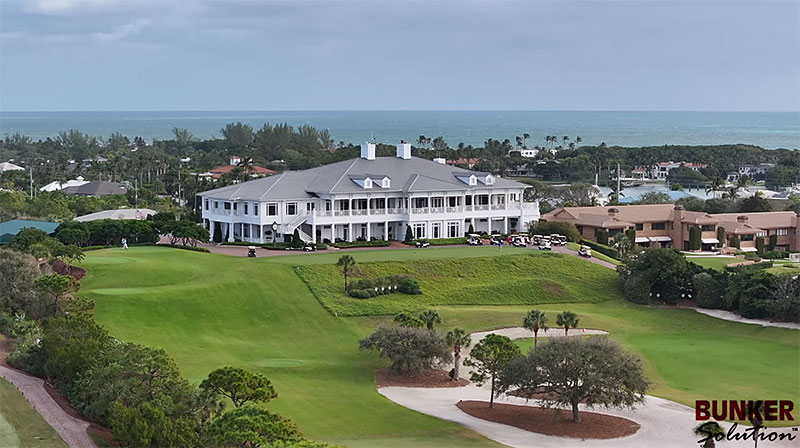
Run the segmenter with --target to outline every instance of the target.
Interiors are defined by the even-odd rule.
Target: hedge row
[[[347,248],[368,247],[386,247],[391,245],[391,241],[381,240],[374,240],[370,241],[365,241],[343,242],[337,242],[332,244],[332,246],[338,248],[343,249]]]
[[[620,258],[618,250],[609,246],[585,239],[581,239],[579,243],[588,246],[593,250],[615,259],[619,260]]]
[[[773,267],[773,263],[770,259],[770,261],[762,261],[751,264],[732,266],[725,266],[725,270],[729,272],[737,272],[748,268],[767,269]]]
[[[431,239],[427,240],[431,246],[456,245],[460,245],[467,244],[467,237],[461,237],[459,238],[449,238]],[[419,241],[425,241],[420,239],[416,239],[410,242],[403,242],[408,245],[413,246]],[[488,235],[486,238],[488,239]]]
[[[188,246],[176,244],[160,244],[157,246],[162,247],[169,247],[173,248],[186,250],[207,253],[211,252],[208,248],[202,247]]]
[[[238,241],[233,242],[227,242],[221,243],[221,245],[232,246],[251,246],[263,248],[269,250],[303,250],[303,247],[297,248],[292,246],[292,243],[288,242],[262,243],[257,243]],[[328,249],[328,245],[320,243],[315,244],[317,250],[324,250]]]

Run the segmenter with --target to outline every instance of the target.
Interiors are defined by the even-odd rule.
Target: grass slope
[[[82,293],[97,301],[96,318],[118,338],[164,348],[179,362],[186,377],[199,382],[211,370],[228,364],[258,370],[271,378],[281,396],[268,407],[295,420],[309,437],[356,447],[499,446],[468,429],[396,406],[375,392],[374,369],[386,364],[375,355],[357,352],[358,339],[374,330],[377,325],[391,320],[391,316],[335,317],[327,312],[295,273],[293,265],[333,264],[342,252],[249,259],[152,247],[111,249],[88,253],[83,266],[89,269]],[[445,321],[441,328],[463,327],[470,332],[508,326],[519,326],[525,313],[532,308],[544,309],[553,323],[557,312],[568,310],[578,313],[583,327],[606,329],[630,350],[645,358],[645,371],[653,384],[652,394],[691,405],[697,399],[767,397],[798,400],[800,341],[797,331],[733,323],[705,316],[690,310],[646,308],[618,300],[600,302],[502,306],[437,306]],[[529,252],[492,248],[440,248],[421,250],[349,251],[363,267],[370,261],[462,259]]]
[[[67,448],[65,444],[57,433],[41,416],[38,412],[33,409],[19,390],[5,379],[0,378],[0,446],[6,448],[29,448],[33,447],[42,448]]]
[[[375,262],[358,264],[361,278],[373,278],[397,274],[410,274],[419,281],[423,295],[390,294],[364,300],[350,297],[344,293],[342,272],[334,264],[298,266],[296,270],[325,307],[341,316],[384,314],[395,314],[402,311],[417,311],[433,305],[487,305],[532,304],[574,302],[599,302],[615,298],[619,285],[616,274],[607,268],[562,254],[530,251],[526,254],[507,255],[490,257]]]
[[[117,338],[166,349],[178,362],[184,374],[192,381],[199,382],[212,370],[228,364],[262,372],[271,379],[280,396],[268,408],[294,419],[308,437],[355,446],[499,446],[459,425],[423,415],[391,403],[376,392],[373,370],[383,365],[376,356],[357,351],[359,335],[355,327],[344,319],[338,319],[322,308],[289,264],[276,262],[288,257],[248,259],[152,247],[127,249],[111,249],[90,252],[83,264],[89,273],[83,281],[82,293],[96,301],[95,317]]]

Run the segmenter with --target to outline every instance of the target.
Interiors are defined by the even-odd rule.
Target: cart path
[[[774,327],[800,330],[800,323],[784,322],[772,322],[760,319],[748,319],[729,311],[712,309],[705,309],[694,307],[689,308],[692,309],[699,313],[716,318],[724,320],[746,324],[751,324],[760,325],[766,327]]]
[[[6,379],[19,389],[31,405],[56,431],[67,445],[72,448],[98,448],[87,432],[87,428],[91,425],[87,422],[73,417],[61,408],[45,389],[43,380],[0,364],[0,376]]]
[[[639,431],[631,436],[607,440],[584,440],[544,435],[474,417],[461,411],[456,405],[459,401],[466,400],[488,401],[490,392],[487,384],[482,387],[470,384],[464,387],[448,388],[425,388],[387,387],[379,388],[378,392],[390,400],[407,408],[438,418],[460,424],[492,440],[516,448],[560,448],[577,446],[587,448],[637,448],[647,446],[656,446],[662,448],[680,448],[700,446],[692,430],[697,424],[694,409],[673,401],[646,395],[646,401],[634,410],[622,409],[590,409],[581,403],[581,409],[630,419],[641,425]],[[531,337],[533,333],[519,326],[489,331],[472,333],[472,346],[491,333],[507,336],[512,339]],[[539,400],[527,400],[517,397],[502,395],[494,400],[501,403],[530,406],[540,406]],[[780,442],[763,442],[766,447],[800,447],[800,436],[793,441],[787,440]],[[581,329],[571,329],[569,337],[591,334],[609,334],[603,330]],[[565,337],[563,329],[551,329],[540,332],[539,337]],[[725,441],[725,447],[752,447],[752,440],[742,441]],[[796,427],[771,430],[779,434],[797,435]],[[736,433],[741,433],[746,427],[740,425]],[[727,432],[731,424],[721,423]],[[469,357],[466,349],[463,358]]]
[[[608,268],[616,271],[616,265],[600,259],[593,257],[586,258],[581,256],[575,251],[570,250],[565,246],[552,246],[552,251],[567,255],[578,257],[585,260]]]

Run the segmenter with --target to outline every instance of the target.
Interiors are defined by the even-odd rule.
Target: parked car
[[[476,246],[483,245],[483,240],[480,235],[476,234],[469,234],[468,237],[467,243],[470,245]]]
[[[256,250],[255,246],[248,246],[248,257],[255,258],[256,256]]]
[[[579,250],[578,253],[579,255],[587,258],[591,258],[592,256],[590,247],[585,245],[582,245]]]
[[[422,239],[424,240],[417,240],[415,244],[417,248],[426,248],[430,246],[430,244],[428,240],[426,239]]]
[[[548,251],[552,250],[551,245],[550,239],[546,239],[542,238],[540,242],[538,248],[540,250],[548,250]]]
[[[316,245],[313,243],[306,243],[303,248],[304,251],[307,252],[316,251],[317,249]]]

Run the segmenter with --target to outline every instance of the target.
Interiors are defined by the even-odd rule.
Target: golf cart
[[[592,258],[590,246],[582,245],[579,250],[578,253],[581,257]]]
[[[523,248],[527,246],[528,242],[526,237],[522,235],[513,235],[510,239],[510,244],[515,247],[523,247]]]
[[[544,237],[541,238],[538,245],[538,249],[541,250],[545,250],[549,251],[552,250],[550,237]]]
[[[478,246],[483,245],[483,239],[477,234],[469,234],[468,237],[467,243],[470,245],[474,246]]]
[[[566,246],[567,242],[567,240],[565,236],[558,234],[551,234],[550,236],[551,244],[553,245],[562,246]]]
[[[542,235],[534,235],[532,241],[534,245],[538,245],[543,237]]]
[[[256,256],[256,250],[255,246],[248,246],[248,254],[247,256],[251,258],[255,258]]]
[[[309,252],[316,251],[317,249],[316,245],[313,243],[305,243],[303,249],[305,252]]]
[[[417,240],[415,244],[417,248],[426,248],[430,246],[430,244],[428,240],[427,239],[423,239],[421,240]]]

